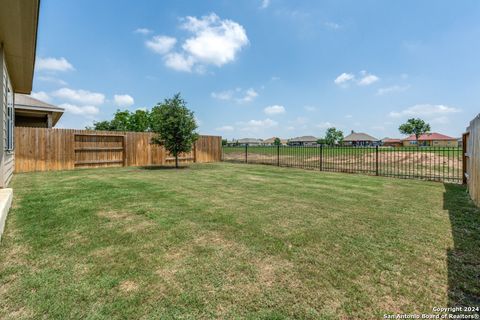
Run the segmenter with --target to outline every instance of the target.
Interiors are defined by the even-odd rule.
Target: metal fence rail
[[[222,152],[222,161],[272,165],[286,167],[292,167],[334,172],[358,173],[381,176],[429,180],[454,183],[462,183],[462,148],[450,147],[342,147],[312,146],[224,146]]]

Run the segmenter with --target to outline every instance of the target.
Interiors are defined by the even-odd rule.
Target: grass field
[[[385,313],[431,312],[433,307],[480,304],[480,210],[473,206],[462,186],[418,181],[311,171],[265,166],[219,163],[193,166],[178,170],[130,168],[96,169],[15,175],[13,185],[15,192],[14,202],[0,246],[0,319],[159,319],[232,318],[269,319],[302,318],[309,319],[382,318]]]

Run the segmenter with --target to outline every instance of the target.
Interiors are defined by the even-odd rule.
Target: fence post
[[[376,152],[375,150],[376,156],[376,163],[375,161],[376,165],[375,166],[376,176],[380,175],[379,174],[378,165],[379,167],[378,151],[378,145],[376,145]]]
[[[320,147],[320,171],[323,171],[323,144],[321,144]]]
[[[280,145],[277,145],[277,166],[280,166]]]
[[[462,136],[462,150],[461,148],[462,156],[462,184],[467,184],[467,153],[467,139],[469,135],[469,133],[464,133]]]
[[[248,144],[249,143],[245,144],[245,163],[248,163]]]

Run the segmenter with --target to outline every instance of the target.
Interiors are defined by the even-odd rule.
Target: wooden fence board
[[[465,141],[463,142],[466,144],[465,163],[466,180],[470,195],[474,202],[480,207],[480,113],[476,118],[471,121],[466,133],[464,136]]]
[[[154,133],[93,131],[82,130],[15,127],[15,172],[70,170],[75,168],[121,166],[143,166],[173,164],[171,157],[162,146],[150,143]],[[221,161],[221,137],[215,136],[200,136],[196,143],[192,152],[181,155],[180,163],[205,162]]]

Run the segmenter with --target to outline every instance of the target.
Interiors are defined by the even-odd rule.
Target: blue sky
[[[87,0],[78,1],[42,0],[41,7],[33,96],[67,109],[57,127],[82,128],[94,121],[110,119],[116,109],[149,108],[180,91],[199,121],[199,133],[219,135],[230,138],[279,136],[285,138],[302,135],[323,136],[326,128],[334,126],[348,133],[352,130],[368,133],[379,138],[400,137],[398,126],[410,117],[419,117],[429,121],[433,131],[459,137],[469,122],[480,110],[480,2],[475,0],[455,1],[309,1],[263,0],[227,1],[109,1]]]

